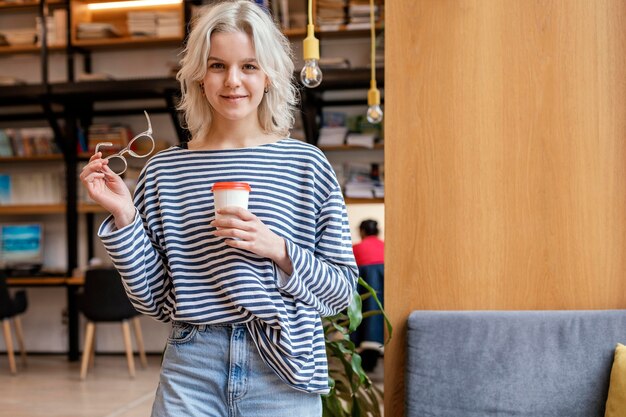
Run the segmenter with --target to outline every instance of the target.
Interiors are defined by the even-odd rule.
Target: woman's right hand
[[[115,218],[116,227],[120,228],[132,223],[135,215],[135,209],[130,191],[122,179],[109,168],[107,159],[102,159],[102,153],[98,152],[91,157],[88,164],[84,167],[80,175],[80,179],[87,190],[90,198],[112,214]]]

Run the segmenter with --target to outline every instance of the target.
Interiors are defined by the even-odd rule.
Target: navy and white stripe
[[[240,149],[196,151],[173,147],[154,155],[141,173],[135,194],[135,205],[138,211],[133,224],[117,230],[111,216],[100,226],[99,235],[122,277],[130,299],[136,309],[161,321],[173,320],[196,324],[246,323],[264,361],[287,383],[299,390],[316,393],[328,393],[328,371],[321,317],[336,314],[347,306],[355,288],[358,271],[354,260],[345,205],[335,174],[322,152],[314,146],[293,139],[284,139],[275,143]],[[285,239],[288,253],[293,265],[293,273],[287,279],[271,260],[225,245],[223,239],[215,236],[209,223],[214,219],[213,183],[224,181],[248,182],[252,188],[248,209],[273,231]]]

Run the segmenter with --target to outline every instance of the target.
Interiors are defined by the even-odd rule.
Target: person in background
[[[369,219],[361,222],[359,226],[359,231],[361,239],[361,242],[353,246],[353,250],[356,262],[358,266],[372,265],[379,264],[384,264],[384,242],[378,238],[379,234],[378,224],[376,220]]]
[[[321,317],[335,315],[348,307],[355,289],[357,276],[344,200],[333,169],[318,147],[287,137],[293,124],[296,99],[290,45],[266,11],[249,0],[215,2],[194,22],[177,77],[182,91],[180,106],[192,136],[188,143],[163,150],[150,159],[139,176],[133,200],[122,179],[113,173],[100,153],[95,154],[80,175],[90,197],[111,213],[97,232],[121,276],[130,300],[138,311],[172,325],[163,358],[160,378],[151,417],[197,416],[314,417],[322,416],[321,394],[329,393],[328,366]],[[216,219],[212,186],[217,182],[243,182],[251,186],[248,208],[228,207],[220,209]]]
[[[353,246],[353,250],[358,267],[360,276],[375,290],[380,301],[384,304],[384,243],[379,237],[378,222],[369,218],[361,222],[359,228],[361,242]],[[384,319],[380,314],[365,319],[351,336],[352,341],[358,346],[362,360],[362,366],[365,371],[372,372],[376,366],[378,359],[384,351]],[[364,300],[362,307],[363,312],[375,310],[379,308],[374,299],[371,297]],[[367,291],[363,288],[359,287],[360,294]]]

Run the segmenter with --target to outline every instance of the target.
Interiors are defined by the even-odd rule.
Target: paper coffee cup
[[[244,182],[218,182],[213,185],[212,190],[214,197],[214,204],[216,212],[216,219],[233,217],[234,216],[217,214],[217,210],[225,207],[234,206],[241,207],[247,210],[248,204],[248,200],[251,189],[250,185]]]

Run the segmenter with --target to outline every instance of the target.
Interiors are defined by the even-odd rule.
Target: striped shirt
[[[335,174],[322,152],[314,146],[292,139],[283,139],[278,142],[240,149],[212,150],[191,150],[173,147],[158,153],[148,162],[139,177],[134,199],[137,212],[134,223],[116,230],[113,217],[108,217],[100,227],[99,236],[122,277],[131,302],[138,311],[164,322],[172,320],[195,324],[224,324],[245,323],[265,363],[286,383],[299,390],[315,393],[328,393],[328,368],[321,317],[333,315],[346,308],[354,291],[358,272],[354,259],[345,205]],[[226,245],[209,224],[214,218],[214,201],[211,189],[214,182],[248,182],[251,187],[248,209],[274,232],[285,239],[287,252],[293,266],[293,273],[288,277],[269,259]]]

